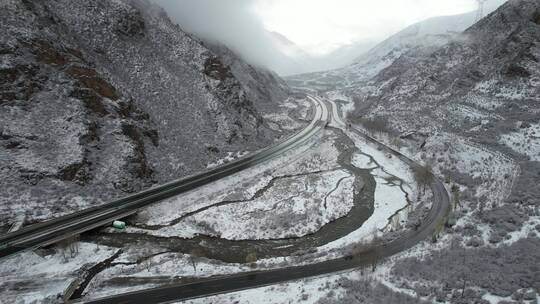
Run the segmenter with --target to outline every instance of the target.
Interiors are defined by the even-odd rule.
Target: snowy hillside
[[[435,51],[427,58],[404,55],[368,82],[367,86],[352,88],[349,92],[357,102],[355,112],[350,115],[350,119],[369,116],[387,120],[389,128],[401,132],[413,131],[427,138],[427,145],[439,145],[442,138],[435,139],[444,134],[465,138],[473,145],[480,145],[496,154],[500,153],[519,165],[521,173],[519,180],[505,197],[498,197],[496,205],[506,203],[517,209],[540,205],[540,191],[533,179],[540,167],[532,150],[520,146],[536,146],[537,138],[535,126],[539,123],[540,85],[540,3],[534,0],[514,0],[507,3],[494,13],[473,26],[457,39]],[[452,165],[441,162],[441,166],[449,173],[456,169]],[[425,155],[436,163],[438,156]]]
[[[434,17],[412,25],[404,29],[385,40],[363,54],[359,52],[353,63],[346,67],[335,70],[287,77],[292,84],[300,85],[305,84],[318,85],[324,88],[351,86],[353,87],[372,78],[385,68],[389,66],[397,59],[408,52],[409,56],[417,52],[416,56],[421,57],[456,38],[458,34],[464,31],[475,23],[477,16],[477,11],[464,14],[449,16]],[[487,2],[485,12],[492,12],[507,0],[493,0]]]
[[[463,303],[498,303],[537,299],[538,284],[529,271],[538,259],[538,238],[540,231],[540,187],[538,181],[540,170],[540,135],[540,2],[536,0],[512,0],[461,33],[441,33],[416,40],[415,32],[433,34],[434,28],[411,27],[405,30],[413,39],[396,36],[375,48],[356,65],[345,69],[296,77],[290,82],[296,86],[306,86],[322,91],[328,98],[340,103],[345,111],[349,112],[348,121],[352,126],[370,131],[380,140],[399,149],[416,160],[429,166],[445,184],[455,205],[441,239],[436,244],[426,243],[388,262],[386,273],[377,279],[396,290],[430,302]],[[465,27],[465,23],[446,21],[449,26]],[[392,45],[402,45],[394,50]]]
[[[275,75],[244,63],[229,51],[215,52],[171,22],[163,10],[144,0],[41,1],[12,0],[1,2],[0,71],[0,144],[0,226],[11,224],[15,219],[26,217],[26,221],[40,220],[91,205],[204,169],[208,163],[233,152],[257,149],[271,144],[280,134],[269,128],[262,116],[277,108],[276,104],[288,97],[288,89]]]
[[[469,285],[482,291],[477,294],[471,293],[464,302],[469,303],[483,299],[500,299],[514,297],[534,286],[521,269],[527,269],[527,260],[520,261],[524,244],[539,244],[529,241],[538,239],[540,216],[540,188],[537,180],[540,172],[538,126],[540,119],[540,2],[533,0],[514,0],[508,2],[495,12],[470,28],[449,43],[422,56],[417,53],[405,53],[364,85],[353,85],[343,94],[355,102],[356,110],[350,113],[349,122],[362,126],[369,119],[376,121],[395,137],[401,135],[400,144],[408,147],[409,154],[433,167],[435,172],[446,182],[456,204],[456,226],[447,230],[442,254],[435,252],[429,259],[429,265],[446,265],[445,275],[426,280],[425,276],[414,275],[420,258],[406,259],[396,264],[392,272],[394,284],[413,291],[421,295],[423,290],[437,290],[445,282],[455,282],[459,276],[467,276]],[[486,266],[489,272],[506,274],[504,278],[489,284],[482,283],[482,278],[470,273],[470,269],[478,269]],[[462,269],[458,256],[477,256],[477,248],[484,250],[483,259],[470,259],[468,269]],[[497,258],[498,250],[506,250],[505,255],[507,270],[502,270]],[[441,292],[442,298],[457,284],[447,284]],[[424,273],[440,273],[427,265]],[[460,303],[456,298],[451,303]]]

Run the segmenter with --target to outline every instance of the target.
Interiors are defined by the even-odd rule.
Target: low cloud
[[[246,60],[253,64],[275,68],[279,60],[283,56],[274,44],[270,33],[266,31],[263,24],[252,11],[253,0],[236,0],[232,1],[214,0],[155,0],[156,3],[164,8],[172,19],[179,24],[183,29],[209,41],[222,43],[240,55]]]
[[[476,7],[474,0],[385,0],[381,2],[364,0],[209,0],[152,0],[167,11],[170,17],[184,29],[207,41],[222,43],[252,64],[269,68],[282,75],[336,68],[347,64],[378,42],[408,25],[433,15],[470,10]],[[486,12],[493,10],[507,0],[488,0]],[[295,43],[291,42],[282,34],[294,39]],[[268,28],[281,34],[270,32]],[[458,3],[461,8],[455,8]]]

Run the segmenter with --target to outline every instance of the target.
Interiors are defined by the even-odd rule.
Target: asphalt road
[[[310,125],[292,137],[276,145],[262,151],[200,174],[172,182],[111,202],[101,206],[84,210],[48,221],[26,227],[15,232],[0,236],[0,259],[20,252],[52,244],[98,227],[109,225],[115,220],[121,219],[131,215],[143,208],[168,198],[176,196],[244,170],[279,156],[288,151],[302,145],[313,136],[326,127],[329,121],[330,116],[325,105],[320,99],[309,96],[314,105],[315,113]]]
[[[415,231],[411,231],[391,242],[383,244],[375,244],[360,250],[355,255],[308,265],[265,271],[258,271],[203,280],[190,284],[174,285],[122,294],[92,301],[87,303],[161,303],[206,297],[217,294],[227,293],[291,281],[304,278],[330,274],[346,270],[372,265],[383,258],[388,257],[412,247],[422,241],[430,238],[443,222],[450,210],[450,204],[448,194],[443,184],[433,175],[431,186],[434,198],[432,207],[424,221]],[[375,143],[388,152],[393,154],[411,166],[417,163],[398,152],[378,142],[359,130],[348,129],[364,137],[368,141]],[[332,108],[333,122],[346,126],[339,116],[337,104],[330,102],[325,102],[325,107]]]

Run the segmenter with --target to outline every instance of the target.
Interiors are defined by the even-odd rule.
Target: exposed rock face
[[[255,76],[267,74],[243,63],[240,68],[230,67],[228,62],[171,22],[162,10],[144,0],[37,1],[31,0],[6,0],[0,4],[0,89],[0,226],[12,222],[13,218],[26,213],[28,221],[43,219],[92,205],[200,170],[222,151],[251,150],[270,144],[275,138],[252,103],[268,98],[263,91],[253,91],[268,84],[254,80],[249,87],[238,77],[247,67]],[[206,143],[212,143],[213,150],[207,149]]]
[[[250,100],[252,100],[257,110],[264,113],[270,113],[275,112],[275,104],[287,98],[290,94],[289,88],[284,81],[272,72],[260,69],[248,64],[240,59],[226,47],[210,43],[205,44],[222,58],[223,62],[230,67],[232,72],[244,88]]]

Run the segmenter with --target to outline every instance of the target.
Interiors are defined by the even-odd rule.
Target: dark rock
[[[113,86],[99,76],[97,72],[93,69],[79,66],[70,66],[66,72],[70,75],[74,77],[85,87],[93,90],[102,96],[113,100],[117,100],[119,98],[119,94]]]
[[[118,22],[118,31],[122,34],[126,36],[132,37],[139,36],[144,37],[145,33],[145,21],[141,13],[137,10],[133,9],[123,13]]]
[[[78,88],[76,86],[70,96],[78,99],[82,101],[89,110],[93,113],[103,116],[107,115],[109,113],[106,109],[101,96],[99,96],[92,90],[84,88]]]
[[[514,77],[529,77],[532,75],[531,74],[528,70],[523,67],[519,66],[515,64],[512,64],[506,68],[504,72],[504,74],[505,76],[513,78]]]
[[[531,127],[531,124],[528,122],[521,122],[520,127],[522,129],[526,129]]]
[[[52,43],[45,41],[36,39],[26,44],[30,46],[32,52],[36,55],[38,62],[48,64],[62,66],[66,64],[69,60],[55,47],[54,47]]]
[[[475,236],[476,237],[472,237],[467,243],[467,246],[474,247],[479,247],[484,245],[484,242],[482,238]]]
[[[233,77],[232,73],[230,68],[224,65],[222,61],[218,58],[216,57],[212,57],[208,59],[207,59],[205,63],[204,70],[204,74],[214,79],[218,80],[223,81],[229,78]]]
[[[80,185],[84,185],[90,178],[88,168],[85,163],[79,163],[75,164],[72,164],[60,170],[59,179],[66,181],[71,181],[75,182]]]

